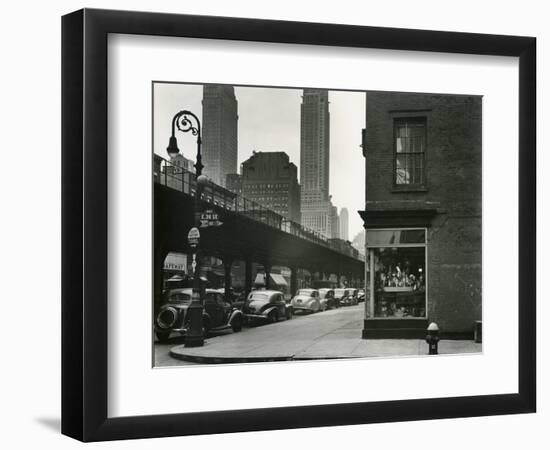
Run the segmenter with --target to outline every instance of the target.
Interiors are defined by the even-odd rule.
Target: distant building
[[[194,161],[186,158],[180,153],[170,157],[170,163],[175,167],[184,169],[188,171],[194,172],[195,170],[194,165]],[[179,171],[175,168],[174,172],[178,173]]]
[[[291,163],[287,154],[283,152],[253,152],[252,156],[242,163],[242,196],[256,202],[294,222],[300,223],[300,187],[297,176],[297,167]]]
[[[336,209],[332,204],[329,193],[330,132],[330,119],[328,95],[328,91],[320,89],[304,89],[302,98],[301,111],[300,167],[302,225],[329,238],[339,238],[338,214]]]
[[[301,222],[303,226],[323,235],[324,236],[329,239],[338,238],[338,218],[337,209],[330,200],[324,201],[309,202],[306,206],[302,206],[301,215]]]
[[[362,229],[361,231],[357,233],[351,242],[351,246],[352,245],[358,250],[360,254],[364,256],[365,254],[365,229]]]
[[[338,239],[340,236],[340,221],[338,213],[338,209],[335,205],[334,207],[331,203],[331,206],[329,210],[330,222],[331,223],[330,238],[334,239]]]
[[[301,201],[303,207],[314,202],[323,202],[329,200],[329,165],[330,143],[330,120],[328,94],[328,90],[312,89],[304,89],[302,98],[301,111],[300,163]]]
[[[183,192],[189,193],[191,184],[194,177],[194,161],[190,160],[179,154],[171,157],[169,162],[160,156],[155,154],[154,157],[154,176],[155,182],[162,184]]]
[[[240,196],[242,195],[242,177],[240,174],[236,173],[226,174],[226,188]]]
[[[343,208],[340,210],[339,221],[339,236],[341,240],[348,241],[349,239],[349,214],[347,208]]]
[[[238,106],[233,86],[221,85],[204,85],[203,90],[202,111],[202,149],[204,169],[203,173],[209,177],[213,182],[221,186],[225,186],[227,174],[237,173],[238,129]]]

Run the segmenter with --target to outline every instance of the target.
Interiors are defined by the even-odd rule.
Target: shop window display
[[[369,270],[373,273],[368,277],[370,297],[375,300],[370,310],[370,316],[385,318],[424,318],[426,314],[426,261],[425,230],[375,230],[368,232],[369,260]]]

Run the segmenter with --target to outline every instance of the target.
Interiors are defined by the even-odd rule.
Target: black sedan
[[[291,319],[293,314],[292,305],[285,303],[283,292],[272,290],[255,290],[250,293],[243,307],[243,313],[247,320],[252,321],[260,319],[261,320],[266,320],[272,323],[279,321],[282,318]]]
[[[163,295],[162,303],[156,315],[154,327],[156,335],[159,341],[166,341],[172,332],[176,332],[184,336],[189,326],[189,319],[187,312],[192,300],[192,288],[180,288],[165,291]],[[203,324],[203,332],[205,336],[211,331],[219,331],[230,328],[235,332],[241,331],[243,322],[243,314],[241,310],[233,306],[230,301],[226,301],[221,293],[211,289],[206,289],[203,298],[203,312],[202,316]]]

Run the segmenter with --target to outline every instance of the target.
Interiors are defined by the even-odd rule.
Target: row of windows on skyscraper
[[[204,173],[215,183],[233,191],[242,196],[259,203],[291,220],[330,238],[348,239],[348,211],[343,207],[339,216],[336,207],[332,204],[329,192],[330,117],[329,110],[328,91],[316,89],[304,89],[301,108],[300,171],[301,187],[298,181],[298,171],[285,152],[253,152],[252,156],[241,164],[241,174],[237,173],[238,135],[238,105],[233,86],[223,85],[204,85],[202,105],[202,133]]]

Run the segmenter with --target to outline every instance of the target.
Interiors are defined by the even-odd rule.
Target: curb
[[[363,358],[359,356],[337,356],[317,356],[315,357],[299,356],[292,355],[271,357],[267,356],[230,356],[226,357],[220,356],[205,356],[182,353],[170,350],[169,355],[176,359],[203,364],[219,364],[242,363],[272,362],[293,361],[302,361],[344,359],[352,359]]]
[[[174,352],[170,349],[170,356],[176,359],[203,364],[218,364],[241,363],[266,362],[271,362],[290,361],[294,360],[294,356],[266,357],[232,357],[210,356],[203,356],[186,354],[184,353]]]

